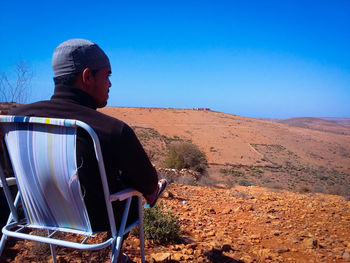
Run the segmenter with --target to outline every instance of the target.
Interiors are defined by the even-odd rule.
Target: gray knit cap
[[[108,57],[100,47],[96,44],[88,40],[82,39],[70,39],[60,44],[54,51],[52,59],[52,65],[55,77],[66,75],[68,74],[82,72],[85,68],[89,68],[93,70],[98,70],[104,68],[110,67],[110,63]]]

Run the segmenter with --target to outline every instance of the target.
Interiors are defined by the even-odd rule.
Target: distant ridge
[[[325,118],[305,117],[296,117],[298,118],[293,118],[278,120],[273,120],[276,122],[286,124],[290,126],[303,128],[321,131],[324,132],[328,132],[337,134],[350,135],[350,118]]]
[[[350,118],[346,118],[332,117],[322,117],[324,118],[320,118],[322,119],[337,123],[338,124],[340,124],[346,126],[350,128]]]

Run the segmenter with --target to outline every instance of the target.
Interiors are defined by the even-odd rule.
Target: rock
[[[271,259],[271,253],[270,249],[265,248],[263,249],[259,249],[256,251],[253,252],[258,256],[258,258],[265,260],[268,259]]]
[[[253,263],[255,260],[249,256],[247,255],[245,255],[241,257],[240,260],[246,263]]]
[[[194,254],[194,250],[192,248],[186,249],[188,248],[185,248],[181,250],[181,253],[185,255],[193,255]]]
[[[303,246],[307,249],[311,249],[318,248],[319,246],[319,241],[315,239],[311,238],[307,238],[303,240]]]
[[[197,260],[198,263],[203,263],[207,261],[202,257],[198,257]]]
[[[223,210],[222,211],[223,214],[228,214],[232,213],[232,209],[230,208],[226,208]]]
[[[195,249],[197,247],[197,243],[189,243],[191,244],[187,244],[185,247],[189,249]]]
[[[167,198],[172,198],[175,196],[169,191],[165,191],[162,196],[162,197]]]
[[[173,254],[172,254],[171,258],[173,259],[171,260],[180,261],[184,259],[184,255],[181,253],[175,253]]]
[[[233,209],[234,214],[235,213],[239,212],[241,210],[241,206],[239,206]]]
[[[245,208],[246,211],[254,211],[254,206],[252,205],[247,205]]]
[[[283,253],[289,252],[291,250],[288,248],[277,248],[279,249],[275,249],[275,252],[280,254]]]
[[[281,231],[277,231],[279,230],[275,231],[274,231],[273,235],[274,233],[274,236],[278,236],[283,232]]]
[[[166,262],[170,260],[171,256],[171,254],[169,253],[155,253],[157,254],[152,254],[150,255],[153,260],[153,262]]]
[[[343,259],[350,262],[350,253],[348,252],[344,252],[342,256],[342,260]]]
[[[199,234],[195,234],[194,238],[195,238],[196,241],[201,242],[203,241],[203,237]]]
[[[231,246],[229,244],[225,244],[223,245],[221,250],[224,252],[228,252],[232,250],[233,250]]]
[[[188,261],[189,260],[193,260],[193,256],[191,255],[184,255],[184,260]]]
[[[260,239],[260,236],[258,235],[251,235],[250,238],[252,240],[256,239]]]
[[[205,234],[207,237],[211,237],[216,235],[215,231],[213,231],[215,230],[211,231]]]

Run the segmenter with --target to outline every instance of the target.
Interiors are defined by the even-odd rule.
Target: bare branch
[[[27,64],[21,59],[16,65],[15,74],[15,79],[11,81],[5,73],[0,76],[0,101],[7,102],[16,102],[23,103],[27,101],[30,90],[30,86],[33,75],[33,73]]]

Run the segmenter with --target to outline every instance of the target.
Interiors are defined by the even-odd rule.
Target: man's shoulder
[[[39,101],[37,102],[36,102],[28,104],[23,104],[17,105],[13,107],[9,110],[7,114],[10,115],[25,115],[29,114],[29,112],[34,110],[37,109],[42,109],[43,106],[49,102],[47,101]]]
[[[64,101],[55,101],[50,100],[46,101],[41,101],[29,104],[18,106],[12,109],[9,113],[9,115],[33,116],[42,117],[46,117],[66,119],[74,119],[82,121],[93,127],[94,129],[103,133],[110,133],[114,134],[117,133],[121,134],[123,132],[129,133],[131,129],[129,125],[124,122],[116,117],[108,115],[94,109],[77,104],[67,103]]]

